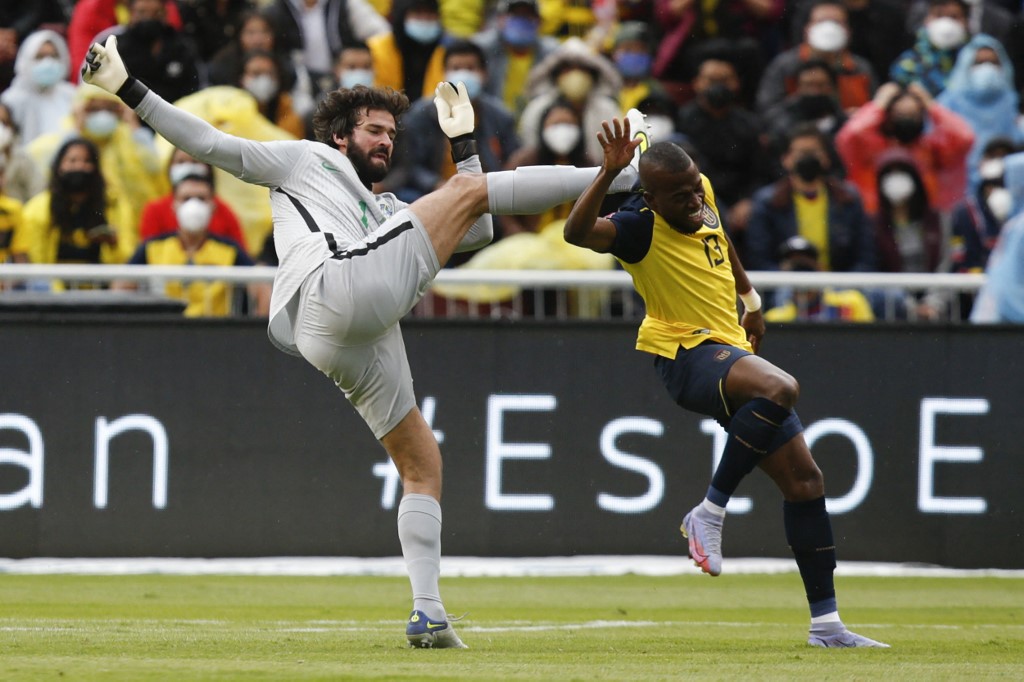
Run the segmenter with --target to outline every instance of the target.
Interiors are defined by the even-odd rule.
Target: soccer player
[[[128,74],[112,35],[104,45],[92,44],[83,71],[84,80],[116,94],[156,131],[176,147],[243,180],[270,188],[276,250],[280,260],[273,287],[268,333],[279,349],[303,357],[337,384],[383,445],[400,473],[404,494],[398,509],[398,532],[413,592],[413,608],[405,633],[410,644],[418,647],[465,648],[448,619],[439,593],[442,467],[440,450],[429,426],[417,408],[399,321],[416,303],[453,252],[479,248],[492,240],[491,214],[535,214],[579,196],[597,174],[598,168],[536,167],[482,175],[473,137],[474,113],[464,84],[439,84],[435,98],[440,126],[450,140],[458,173],[437,190],[407,206],[392,194],[374,194],[371,189],[390,169],[398,118],[410,107],[406,96],[391,89],[359,87],[328,92],[313,117],[316,140],[257,142],[234,137],[168,103]],[[627,173],[614,190],[627,192],[636,180]]]
[[[632,277],[635,287],[645,301],[647,313],[639,329],[637,349],[655,355],[655,366],[673,399],[684,408],[714,417],[729,432],[724,452],[704,500],[685,516],[681,529],[688,541],[690,556],[703,571],[715,577],[721,573],[721,534],[728,501],[742,479],[757,465],[771,477],[783,494],[785,531],[803,580],[812,615],[808,644],[820,647],[884,647],[888,646],[849,631],[839,618],[833,580],[836,552],[825,502],[823,478],[802,435],[802,426],[793,409],[800,391],[796,379],[755,354],[766,329],[759,301],[722,225],[711,184],[684,150],[669,142],[654,143],[639,158],[641,189],[608,217],[599,217],[600,206],[614,179],[629,165],[641,140],[630,138],[630,123],[612,119],[598,135],[604,154],[601,171],[576,203],[563,228],[567,242],[614,255]],[[737,294],[746,308],[740,322],[736,302]]]

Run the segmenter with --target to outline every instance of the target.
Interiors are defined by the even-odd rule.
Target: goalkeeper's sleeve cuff
[[[144,96],[149,92],[149,88],[132,76],[128,76],[128,78],[125,82],[118,90],[116,94],[120,99],[133,109],[137,108],[141,103]]]
[[[478,153],[476,142],[472,133],[467,133],[450,139],[451,151],[453,162],[457,164]]]

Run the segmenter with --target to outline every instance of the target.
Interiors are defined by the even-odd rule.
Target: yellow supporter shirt
[[[685,234],[674,229],[660,216],[647,207],[638,193],[610,218],[616,225],[618,232],[612,252],[632,278],[636,289],[645,301],[646,315],[640,327],[636,346],[639,350],[674,359],[680,346],[689,349],[709,340],[752,351],[746,332],[739,323],[735,282],[729,256],[729,244],[723,229],[710,181],[702,175],[705,192],[704,224],[696,233]]]
[[[799,192],[794,192],[794,201],[797,226],[799,234],[816,246],[820,255],[819,262],[823,270],[830,270],[828,240],[828,194],[822,186],[815,197],[809,198]]]
[[[508,61],[503,96],[504,102],[509,111],[520,115],[527,103],[526,86],[528,75],[534,63],[534,52],[531,50],[524,53],[510,52]]]
[[[168,265],[212,265],[217,266],[252,265],[251,258],[234,243],[209,235],[196,252],[190,257],[176,232],[147,240],[131,259],[131,264]],[[179,281],[168,281],[164,292],[169,296],[186,302],[185,316],[191,317],[206,316],[227,316],[231,311],[231,287],[223,281],[201,282],[197,281],[186,284]]]
[[[7,262],[14,253],[11,248],[14,243],[15,236],[19,229],[22,221],[22,206],[21,202],[8,196],[0,195],[0,263]]]

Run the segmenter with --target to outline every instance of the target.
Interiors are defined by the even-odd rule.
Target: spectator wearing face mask
[[[751,205],[750,198],[757,189],[767,183],[770,178],[762,135],[762,123],[756,115],[742,107],[739,102],[741,83],[737,70],[731,62],[719,57],[707,57],[699,66],[691,87],[696,96],[680,110],[675,129],[688,139],[702,158],[701,171],[715,180],[715,193],[719,209],[738,249],[743,250],[743,234],[749,218]]]
[[[620,105],[623,111],[638,107],[639,103],[651,97],[668,97],[667,93],[658,80],[651,76],[652,61],[653,37],[646,24],[639,22],[623,22],[619,27],[615,37],[612,59],[622,79],[622,87],[619,97]]]
[[[529,101],[526,94],[528,76],[532,68],[558,48],[559,42],[554,37],[543,35],[539,32],[541,19],[537,0],[501,0],[498,4],[495,19],[492,27],[474,36],[473,40],[482,46],[487,59],[489,76],[485,88],[488,93],[502,100],[507,108],[518,116]]]
[[[546,165],[572,165],[580,168],[596,166],[596,162],[587,154],[585,139],[578,113],[568,101],[558,99],[544,112],[539,137],[528,141],[508,159],[505,168],[510,171],[523,166]],[[502,216],[502,236],[523,232],[534,233],[553,221],[565,219],[572,207],[573,201],[551,209],[540,215]]]
[[[542,114],[558,99],[564,99],[574,107],[582,122],[582,129],[590,131],[601,131],[601,122],[623,117],[617,97],[623,81],[614,66],[608,59],[590,49],[583,41],[571,37],[546,58],[534,67],[529,76],[527,91],[530,100],[519,120],[519,134],[521,139],[537,139],[540,133]],[[603,152],[595,134],[585,135],[586,151],[591,157],[597,159],[603,158]]]
[[[396,0],[392,6],[391,32],[370,37],[366,42],[372,53],[376,79],[374,85],[378,87],[389,87],[404,92],[413,100],[422,97],[432,97],[437,84],[445,77],[443,33],[437,0]]]
[[[27,36],[19,48],[14,68],[15,75],[10,87],[0,95],[0,101],[10,109],[14,121],[20,131],[20,144],[26,144],[43,134],[56,132],[61,129],[62,120],[70,112],[76,88],[68,81],[69,69],[69,56],[66,42],[57,32],[42,29]]]
[[[82,263],[91,264],[124,263],[138,242],[135,225],[123,202],[117,202],[100,171],[100,156],[95,144],[85,139],[76,137],[65,141],[55,154],[50,171],[49,188],[32,198],[24,205],[22,229],[18,232],[12,252],[26,255],[28,261],[34,263]]]
[[[12,199],[23,203],[44,189],[45,183],[42,175],[31,158],[20,145],[18,130],[10,110],[6,105],[0,103],[0,169],[3,175],[3,194]]]
[[[757,111],[763,114],[796,90],[796,82],[800,64],[812,60],[823,61],[833,69],[836,75],[838,98],[842,109],[852,111],[870,100],[876,88],[876,78],[871,66],[865,59],[850,52],[848,47],[850,39],[847,8],[841,1],[829,0],[811,7],[802,43],[780,54],[770,62],[760,81],[757,94]]]
[[[876,171],[879,201],[879,206],[874,219],[880,272],[897,272],[928,273],[949,271],[949,241],[938,213],[933,207],[918,162],[905,148],[896,147],[887,150],[879,156]],[[899,292],[902,305],[910,319],[936,320],[945,315],[949,297],[939,292],[909,293]]]
[[[142,241],[167,233],[176,232],[179,228],[174,205],[174,189],[168,195],[152,200],[144,207],[140,221],[139,236]],[[217,196],[215,191],[212,197],[213,212],[207,227],[210,234],[228,239],[245,249],[247,244],[239,221],[233,210]],[[183,150],[174,149],[168,167],[168,176],[172,189],[188,177],[208,178],[212,187],[214,182],[212,167],[195,159]]]
[[[975,191],[968,193],[962,202],[957,205],[952,214],[951,260],[953,272],[968,273],[982,273],[1003,227],[1010,215],[1013,200],[1010,192],[1005,185],[1005,158],[1017,151],[1018,145],[1010,139],[997,137],[990,140],[985,146],[979,160],[979,180]]]
[[[915,82],[920,83],[933,98],[944,90],[960,49],[967,42],[969,35],[967,23],[968,5],[962,0],[929,0],[929,7],[922,24],[917,32],[915,45],[899,56],[890,68],[889,79],[905,86]]]
[[[233,241],[211,233],[209,227],[214,212],[213,187],[209,176],[188,175],[175,185],[172,202],[178,229],[149,239],[140,245],[128,263],[134,265],[171,265],[248,266],[254,263],[243,248]],[[188,282],[172,281],[165,284],[166,295],[186,302],[184,314],[189,317],[218,317],[232,313],[232,288],[228,283],[221,281],[198,281]],[[117,289],[131,289],[134,285],[119,283]]]
[[[850,52],[867,60],[876,78],[886,78],[891,65],[899,55],[913,45],[913,34],[920,22],[916,22],[909,30],[906,25],[907,15],[906,0],[841,0],[847,11],[847,25],[849,36],[847,47]],[[818,4],[817,0],[800,0],[796,4],[791,25],[793,44],[803,42],[805,29],[810,11]]]
[[[369,87],[373,84],[375,77],[372,55],[368,47],[362,43],[354,43],[346,46],[339,52],[334,65],[334,73],[336,81],[336,87],[343,88],[352,88],[358,85]]]
[[[282,68],[270,52],[254,51],[244,55],[242,63],[242,71],[238,86],[250,93],[256,101],[259,113],[275,125],[299,139],[307,138],[307,125],[293,105],[292,95],[282,88]]]
[[[847,169],[848,177],[860,190],[866,210],[872,214],[878,210],[877,160],[886,149],[903,148],[915,159],[932,204],[938,211],[949,211],[962,198],[967,186],[966,161],[975,137],[970,125],[961,117],[937,103],[921,85],[916,82],[905,88],[895,83],[888,83],[880,87],[873,101],[861,107],[836,134],[836,148]]]
[[[136,115],[115,96],[95,86],[83,83],[77,87],[71,114],[65,121],[63,131],[40,136],[25,148],[39,169],[48,169],[56,152],[69,137],[82,137],[91,142],[99,151],[99,169],[103,176],[107,189],[118,208],[127,210],[128,222],[135,228],[143,207],[148,201],[165,193],[167,185],[154,145],[152,132],[140,126]]]
[[[772,151],[780,156],[788,140],[789,132],[802,123],[812,123],[829,139],[832,173],[844,174],[842,163],[834,149],[834,138],[839,129],[845,124],[847,117],[838,100],[836,75],[833,69],[823,61],[811,60],[801,64],[797,71],[795,91],[767,112],[764,118],[769,127],[769,141]]]
[[[822,270],[839,272],[875,270],[876,260],[874,235],[855,186],[830,175],[829,141],[814,124],[802,123],[791,130],[780,162],[788,175],[757,191],[754,197],[746,238],[746,254],[749,267],[756,270],[775,270],[779,268],[780,249],[791,237],[800,236],[814,246],[819,254],[818,263]]]
[[[936,99],[938,103],[964,118],[975,132],[975,140],[967,160],[969,185],[973,192],[980,182],[979,163],[983,150],[989,141],[998,137],[1007,138],[1016,144],[1024,141],[1024,133],[1019,124],[1019,98],[1014,86],[1014,69],[1003,46],[995,39],[986,35],[976,35],[960,52],[946,88]]]
[[[380,191],[392,191],[404,201],[410,203],[436,189],[457,171],[452,160],[448,138],[440,128],[433,97],[423,97],[414,103],[402,120],[403,132],[399,137],[394,153],[392,170],[379,186]],[[456,41],[447,48],[444,60],[445,72],[442,79],[454,83],[464,83],[473,105],[476,121],[474,132],[483,172],[501,170],[508,159],[521,145],[514,118],[500,100],[485,93],[483,86],[487,78],[487,67],[482,49],[474,43],[467,41]]]

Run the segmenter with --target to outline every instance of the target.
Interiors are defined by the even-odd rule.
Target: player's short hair
[[[353,88],[341,88],[328,93],[318,104],[312,120],[313,130],[316,140],[331,145],[334,135],[343,138],[349,136],[365,111],[382,110],[391,113],[397,121],[410,108],[410,101],[406,95],[389,87],[370,87],[359,85]]]
[[[653,144],[640,156],[639,169],[640,175],[643,176],[656,169],[669,169],[673,171],[686,171],[693,162],[692,158],[682,147],[672,142],[664,141]]]

